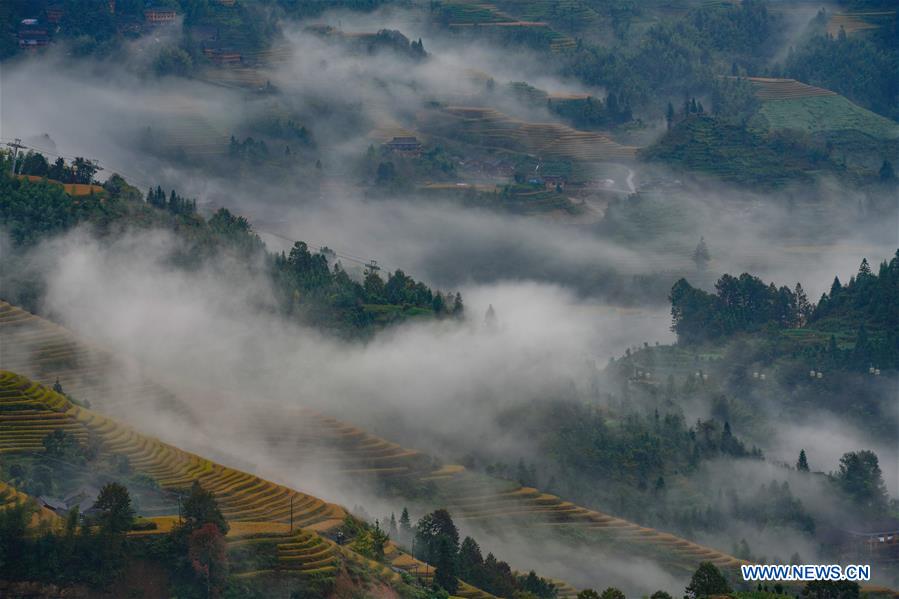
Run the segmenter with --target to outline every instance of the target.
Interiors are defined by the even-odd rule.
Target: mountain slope
[[[510,526],[530,535],[558,534],[560,540],[578,546],[584,541],[627,553],[649,555],[684,573],[692,571],[700,561],[712,561],[722,567],[737,567],[740,561],[728,554],[661,532],[567,502],[556,496],[506,480],[497,479],[471,472],[460,466],[439,464],[433,458],[384,440],[335,419],[304,408],[260,410],[239,429],[240,438],[255,442],[285,465],[297,465],[298,455],[314,455],[317,463],[329,464],[338,473],[386,478],[400,477],[434,486],[433,506],[427,503],[421,508],[449,507],[461,522],[482,528]],[[74,396],[127,415],[128,405],[142,401],[145,392],[150,402],[167,394],[145,376],[131,381],[127,398],[106,386],[96,373],[113,370],[114,359],[103,351],[89,351],[66,329],[6,304],[0,304],[0,333],[24,349],[15,356],[0,352],[0,368],[24,368],[46,382],[58,379]],[[225,505],[226,515],[251,518],[260,513],[272,513],[266,518],[284,521],[283,499],[278,499],[277,507],[269,508],[245,500]],[[123,435],[117,448],[148,452],[132,433]],[[210,478],[217,489],[229,489],[233,478],[218,481],[222,473]],[[169,484],[184,484],[185,477],[175,472],[164,479]],[[242,483],[251,475],[235,474]]]

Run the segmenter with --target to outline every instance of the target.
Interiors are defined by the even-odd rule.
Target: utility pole
[[[293,506],[295,495],[296,494],[291,494],[290,501],[290,533],[292,536],[294,530],[293,523]]]
[[[364,272],[365,276],[372,274],[380,270],[380,266],[378,265],[376,260],[372,259],[369,263],[364,266]]]
[[[15,138],[14,143],[7,143],[6,145],[13,148],[14,152],[12,162],[12,175],[16,175],[16,170],[17,152],[19,148],[23,148],[27,147],[23,145],[22,146],[20,138]]]

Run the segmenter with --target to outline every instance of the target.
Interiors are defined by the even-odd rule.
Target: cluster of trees
[[[464,311],[461,296],[457,293],[451,302],[440,292],[435,293],[400,270],[390,273],[386,282],[374,269],[368,271],[363,284],[353,280],[339,263],[330,268],[328,260],[329,250],[312,253],[304,242],[296,242],[289,253],[275,254],[269,261],[271,274],[284,313],[299,315],[318,323],[340,328],[345,325],[358,329],[364,328],[374,323],[377,311],[369,306],[395,306],[401,310],[444,316],[461,317]]]
[[[673,472],[689,472],[695,470],[701,462],[723,456],[739,458],[760,458],[762,453],[756,448],[749,448],[733,434],[729,423],[712,420],[697,420],[694,426],[688,427],[682,415],[675,413],[660,415],[657,410],[653,415],[628,414],[613,423],[601,412],[590,406],[569,402],[554,402],[543,409],[537,408],[536,420],[544,421],[545,432],[528,429],[544,441],[548,455],[553,455],[552,477],[546,484],[577,492],[578,488],[591,482],[623,483],[637,490],[649,491],[657,495],[666,492],[665,477]],[[540,481],[529,479],[521,483],[534,484]]]
[[[86,184],[95,183],[94,177],[100,168],[90,160],[82,157],[77,157],[68,165],[63,157],[58,157],[52,164],[39,152],[30,151],[16,159],[15,172],[19,174],[38,176],[65,183],[71,183]]]
[[[785,75],[810,84],[831,89],[874,111],[894,119],[899,119],[899,107],[895,101],[899,91],[899,50],[894,42],[899,32],[899,17],[894,13],[889,22],[874,30],[870,35],[849,37],[842,29],[835,38],[825,34],[813,37],[805,44],[791,51],[785,62],[784,69]]]
[[[712,562],[702,562],[692,576],[690,581],[685,590],[684,599],[697,599],[730,594],[733,590],[726,578]],[[577,599],[626,599],[625,594],[620,590],[614,587],[610,587],[599,593],[592,589],[585,589],[578,594]],[[650,595],[650,599],[672,599],[671,595],[665,591],[659,590]]]
[[[491,553],[484,557],[478,544],[472,537],[467,536],[460,541],[460,534],[449,512],[442,508],[423,516],[414,527],[410,521],[408,510],[404,508],[398,523],[392,513],[390,517],[388,532],[402,544],[413,547],[413,556],[435,566],[434,583],[451,594],[455,594],[460,580],[486,591],[498,597],[513,598],[533,597],[547,599],[556,598],[556,591],[553,584],[532,571],[525,575],[514,573],[508,563],[498,559]]]
[[[890,260],[881,262],[875,275],[866,258],[862,260],[857,273],[845,286],[835,276],[829,295],[824,293],[811,314],[810,323],[821,323],[841,319],[865,324],[870,328],[889,330],[899,330],[899,249]]]
[[[314,146],[315,142],[312,133],[306,126],[296,122],[294,119],[277,116],[264,118],[254,124],[253,129],[271,137],[287,141],[302,146]]]
[[[33,502],[18,502],[0,511],[0,580],[26,580],[62,584],[85,583],[99,588],[108,584],[120,573],[125,562],[126,541],[125,534],[133,525],[135,516],[127,489],[119,483],[112,482],[102,487],[93,509],[95,515],[85,523],[76,507],[67,514],[63,532],[59,534],[33,527],[31,523],[37,507]]]
[[[670,294],[672,321],[672,330],[677,333],[679,342],[688,345],[725,339],[735,334],[804,327],[833,332],[826,348],[811,348],[805,353],[816,358],[826,356],[831,366],[866,371],[871,367],[894,368],[899,364],[899,271],[899,250],[890,261],[882,261],[875,275],[866,258],[862,260],[857,274],[844,286],[836,277],[829,293],[824,293],[817,304],[810,303],[800,284],[792,290],[785,286],[779,288],[747,273],[735,277],[725,274],[716,282],[714,294],[691,286],[684,278],[674,284]],[[849,349],[839,348],[835,334],[854,335],[854,342]]]
[[[693,287],[683,278],[675,283],[670,293],[672,321],[672,330],[677,333],[679,342],[690,344],[726,337],[738,332],[758,331],[768,325],[784,328],[798,327],[805,323],[812,309],[800,284],[793,291],[785,286],[778,288],[772,283],[767,285],[757,277],[744,273],[738,277],[725,274],[716,282],[714,295]]]
[[[653,105],[659,98],[682,97],[709,92],[714,88],[717,74],[731,73],[734,63],[751,70],[761,67],[777,45],[772,43],[781,33],[780,21],[767,9],[766,3],[755,0],[737,5],[697,7],[681,20],[664,20],[650,28],[637,44],[603,48],[580,42],[568,58],[567,71],[588,83],[616,89],[628,105],[642,108]]]
[[[162,210],[166,210],[176,215],[191,215],[196,213],[196,200],[186,198],[177,194],[173,188],[167,198],[161,187],[157,185],[156,189],[149,189],[145,201],[150,205]]]
[[[381,29],[374,36],[367,36],[360,39],[360,43],[364,44],[366,50],[368,54],[374,54],[383,49],[392,50],[415,59],[421,59],[426,57],[427,53],[424,48],[421,38],[417,40],[410,40],[398,30]]]
[[[269,158],[269,150],[265,140],[256,141],[253,137],[246,137],[243,141],[239,141],[232,135],[229,142],[228,154],[230,158],[242,160],[257,164],[266,162]]]
[[[575,127],[583,129],[602,128],[613,126],[631,121],[634,118],[626,96],[610,92],[604,100],[590,96],[585,99],[553,101],[550,97],[547,101],[547,106],[549,110],[569,120]]]
[[[156,548],[139,547],[140,542],[127,539],[125,534],[136,525],[136,515],[128,489],[118,482],[109,482],[101,488],[89,518],[83,517],[75,507],[67,514],[65,527],[62,533],[32,528],[31,521],[37,508],[34,503],[17,503],[0,511],[0,579],[46,582],[64,585],[81,583],[100,588],[107,586],[120,574],[128,559],[138,556],[160,559],[172,568],[176,587],[180,586],[186,596],[218,597],[228,582],[228,563],[225,538],[228,526],[218,507],[214,495],[195,482],[184,501],[182,521],[169,534],[152,542]]]

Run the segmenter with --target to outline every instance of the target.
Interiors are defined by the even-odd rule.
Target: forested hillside
[[[31,268],[25,258],[29,250],[39,243],[81,227],[109,239],[142,230],[162,230],[172,234],[177,242],[171,249],[169,260],[180,268],[197,271],[215,260],[232,259],[250,274],[262,274],[274,290],[277,303],[269,308],[308,324],[344,335],[355,336],[379,326],[413,317],[459,317],[463,310],[461,295],[452,296],[434,291],[399,270],[389,274],[386,282],[376,270],[369,270],[362,281],[353,280],[327,248],[314,252],[303,242],[296,242],[289,253],[273,253],[268,251],[247,220],[221,207],[207,219],[196,212],[196,200],[184,198],[172,190],[167,194],[160,188],[150,189],[145,196],[117,175],[111,176],[103,186],[104,192],[74,198],[50,180],[32,180],[10,177],[7,158],[0,174],[0,224],[9,231],[14,246],[3,257],[2,267],[5,274],[4,298],[39,311],[42,282],[40,274]],[[47,163],[29,156],[24,163],[25,174],[32,174],[28,165]]]
[[[794,342],[787,344],[788,351],[800,351],[808,355],[816,355],[824,350],[833,366],[865,371],[870,367],[899,369],[899,250],[891,259],[882,261],[875,273],[864,258],[857,272],[845,286],[835,277],[829,294],[824,293],[817,304],[810,302],[799,283],[794,289],[784,286],[776,287],[746,273],[736,277],[724,275],[716,282],[714,294],[693,287],[683,278],[671,290],[672,330],[677,333],[679,342],[687,345],[726,341],[734,335],[747,334],[779,335]]]

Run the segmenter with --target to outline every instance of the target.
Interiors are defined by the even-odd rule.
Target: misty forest
[[[899,7],[895,0],[5,0],[0,3],[0,598],[568,599],[898,599],[899,589]],[[865,578],[746,579],[745,566],[870,565]]]

